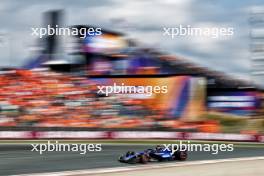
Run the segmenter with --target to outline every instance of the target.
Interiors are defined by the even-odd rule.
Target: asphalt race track
[[[127,166],[129,164],[119,163],[117,160],[118,156],[124,153],[129,150],[140,151],[149,148],[154,147],[149,145],[109,145],[102,145],[102,152],[89,152],[85,155],[81,155],[76,152],[47,152],[41,155],[36,152],[31,152],[31,145],[12,145],[6,146],[0,145],[0,175],[28,174],[31,173],[55,172],[62,171],[77,170],[95,168],[99,168]],[[189,159],[187,159],[191,161],[204,160],[217,159],[234,158],[245,157],[260,156],[264,156],[264,152],[263,148],[240,147],[231,152],[221,152],[217,155],[213,155],[208,152],[193,152],[189,153]]]

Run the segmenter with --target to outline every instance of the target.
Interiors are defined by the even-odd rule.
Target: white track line
[[[191,161],[172,163],[155,164],[147,165],[142,165],[123,167],[106,168],[94,169],[83,170],[67,171],[58,172],[42,173],[29,174],[15,175],[12,176],[70,176],[86,174],[86,175],[91,174],[100,174],[105,173],[122,172],[128,171],[143,170],[150,169],[167,168],[171,167],[190,166],[196,165],[211,164],[227,162],[246,161],[260,160],[264,160],[264,157],[246,157],[244,158],[239,158],[221,159],[211,160],[195,161]]]

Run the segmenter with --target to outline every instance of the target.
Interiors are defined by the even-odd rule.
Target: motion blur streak
[[[100,152],[92,152],[86,155],[79,155],[74,152],[65,152],[47,153],[44,155],[40,155],[37,153],[29,151],[31,149],[30,145],[14,145],[8,146],[0,145],[1,152],[0,153],[1,157],[0,164],[1,171],[0,175],[12,175],[23,174],[27,175],[31,173],[45,173],[67,171],[81,170],[94,169],[101,169],[117,167],[127,167],[128,165],[123,163],[119,163],[117,159],[121,153],[127,152],[128,150],[141,151],[147,148],[153,147],[149,145],[135,145],[131,144],[127,145],[118,145],[120,144],[112,145],[106,145],[102,145],[103,150]],[[190,152],[188,161],[197,161],[210,160],[223,159],[234,158],[255,157],[264,156],[264,150],[260,147],[253,147],[241,147],[235,148],[233,152],[229,153],[225,152],[220,153],[217,155],[213,155],[207,152]],[[159,164],[159,162],[153,162],[148,165],[154,165]],[[136,168],[139,165],[135,165]],[[163,163],[166,164],[171,164],[169,163]]]

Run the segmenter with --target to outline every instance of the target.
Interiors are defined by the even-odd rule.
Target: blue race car
[[[142,163],[144,164],[151,161],[171,161],[176,160],[183,161],[187,159],[187,151],[179,151],[179,150],[172,152],[172,150],[158,145],[155,149],[148,149],[142,152],[134,152],[128,151],[126,154],[119,157],[119,161],[121,162],[133,164],[138,163]]]

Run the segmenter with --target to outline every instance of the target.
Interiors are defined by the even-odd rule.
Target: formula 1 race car
[[[187,151],[173,150],[159,146],[158,146],[154,149],[148,149],[142,152],[133,152],[129,151],[124,155],[120,156],[118,160],[121,162],[126,163],[133,164],[138,163],[142,163],[144,164],[151,161],[172,161],[174,160],[183,161],[187,159]]]

